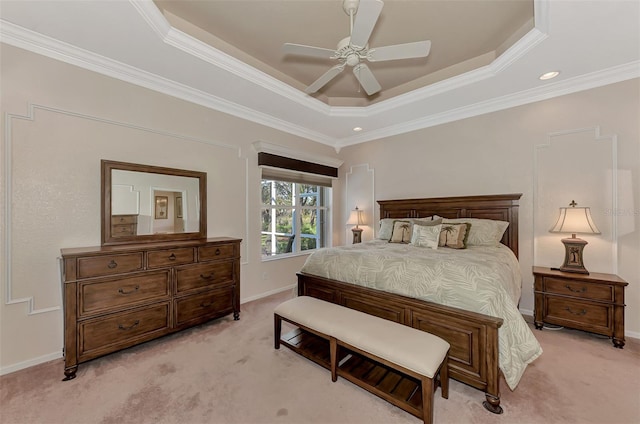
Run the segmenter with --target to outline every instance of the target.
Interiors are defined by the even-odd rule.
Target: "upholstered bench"
[[[341,376],[424,420],[424,424],[433,422],[433,400],[439,374],[442,398],[448,398],[448,353],[450,345],[439,337],[404,325],[308,296],[300,296],[284,302],[274,309],[274,340],[276,350],[282,344],[330,369],[333,382]],[[416,398],[403,400],[393,393],[402,378],[397,375],[405,375],[408,380],[419,382],[422,403],[416,406]],[[355,355],[362,364],[362,357],[370,361],[366,366],[370,370],[376,366],[382,369],[376,378],[366,375],[362,370],[364,366],[357,367],[349,365],[347,359]],[[325,364],[308,346],[318,346],[317,338],[328,341],[329,361]],[[303,333],[296,333],[294,342],[282,338],[282,319],[300,328]],[[401,373],[391,373],[389,379],[394,378],[395,385],[386,382],[379,384],[385,377],[385,368]],[[311,342],[301,341],[305,335],[316,339]],[[419,388],[415,383],[413,393]]]

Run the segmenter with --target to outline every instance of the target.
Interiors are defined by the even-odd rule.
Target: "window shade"
[[[262,167],[262,179],[270,179],[330,187],[332,184],[332,180],[338,176],[338,172],[337,168],[276,155],[262,152],[258,154],[258,165]]]

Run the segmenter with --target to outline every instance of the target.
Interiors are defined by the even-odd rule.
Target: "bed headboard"
[[[519,199],[523,194],[484,195],[414,199],[384,200],[378,201],[380,208],[380,219],[387,218],[417,218],[437,215],[447,218],[478,218],[508,221],[510,224],[505,233],[501,242],[510,248],[518,258],[518,215]]]

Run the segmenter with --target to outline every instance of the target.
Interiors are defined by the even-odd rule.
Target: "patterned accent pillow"
[[[448,219],[444,218],[443,224],[452,223],[469,223],[473,226],[469,233],[467,243],[468,245],[485,246],[495,246],[499,244],[510,222],[496,220],[473,218],[466,218]]]
[[[412,223],[408,220],[396,220],[393,224],[393,231],[390,239],[389,240],[390,243],[410,243],[412,234]]]
[[[380,220],[380,224],[378,233],[377,238],[383,240],[389,241],[393,232],[393,223],[398,219],[394,218],[384,218]],[[410,234],[412,234],[412,228],[413,224],[433,223],[433,217],[429,216],[430,217],[418,218],[411,218],[401,219],[404,221],[410,222],[411,224]],[[442,221],[438,221],[439,224]]]
[[[442,224],[439,241],[439,246],[442,247],[444,246],[457,249],[465,249],[467,246],[467,239],[470,231],[471,225],[470,223],[447,223],[446,219]]]
[[[418,247],[428,247],[435,250],[438,248],[441,231],[442,223],[434,225],[414,225],[413,232],[411,240],[411,244],[412,244]]]

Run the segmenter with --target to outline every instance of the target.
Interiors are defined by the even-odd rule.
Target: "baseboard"
[[[57,352],[35,358],[15,364],[0,368],[0,376],[8,374],[51,361],[53,360],[62,359],[62,352]],[[62,376],[63,367],[61,363],[61,378]]]
[[[293,290],[297,287],[297,283],[291,285],[276,289],[266,292],[250,297],[242,299],[240,303],[242,304],[260,299],[289,290]]]

